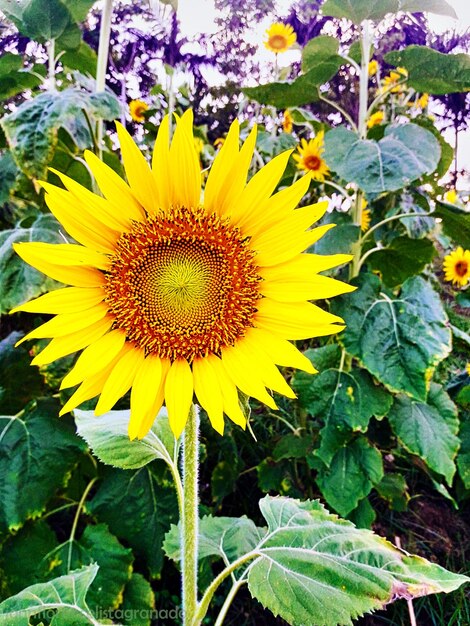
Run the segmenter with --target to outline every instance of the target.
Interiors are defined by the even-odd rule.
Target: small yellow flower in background
[[[467,362],[465,369],[467,374],[470,376],[470,361],[468,364]]]
[[[383,111],[377,111],[371,115],[367,121],[367,126],[369,129],[375,126],[380,124],[384,121],[385,115]]]
[[[351,255],[337,254],[326,256],[302,253],[329,231],[333,224],[310,228],[326,213],[327,201],[295,209],[309,189],[309,177],[302,177],[286,190],[275,193],[292,151],[281,152],[247,182],[256,142],[256,126],[240,148],[238,120],[233,123],[209,173],[202,202],[199,158],[194,148],[193,115],[189,109],[178,120],[170,142],[169,115],[161,123],[156,140],[151,168],[125,128],[116,123],[127,182],[88,150],[84,156],[103,195],[97,195],[54,169],[65,188],[42,182],[48,207],[76,243],[55,244],[35,242],[13,244],[20,257],[38,270],[67,285],[12,310],[54,315],[20,341],[47,337],[52,341],[33,358],[33,365],[45,365],[67,355],[82,351],[60,388],[77,387],[60,412],[61,416],[97,395],[96,415],[106,414],[130,389],[130,439],[145,437],[164,401],[175,437],[183,432],[193,398],[204,408],[214,429],[223,434],[224,414],[243,428],[247,422],[239,404],[238,390],[276,409],[270,389],[291,398],[296,396],[276,366],[295,367],[314,374],[312,363],[289,341],[330,335],[344,330],[344,320],[309,302],[351,292],[354,288],[320,273],[351,260]]]
[[[368,73],[369,77],[376,75],[379,65],[377,61],[375,60],[371,60],[368,65]]]
[[[371,223],[371,210],[367,208],[368,205],[367,200],[363,199],[361,204],[362,208],[361,219],[361,223],[360,227],[362,232],[366,232],[369,228]]]
[[[408,71],[404,68],[399,67],[395,69],[397,70],[392,70],[389,75],[384,78],[383,82],[385,89],[393,85],[396,85],[396,86],[391,89],[391,93],[397,93],[403,91],[404,87],[404,84],[397,85],[396,84],[401,81],[408,76]]]
[[[194,146],[198,155],[200,155],[202,152],[204,148],[205,143],[204,142],[201,138],[197,137],[194,137]]]
[[[428,108],[427,107],[429,103],[429,94],[425,93],[420,96],[420,97],[417,101],[417,105],[422,109]]]
[[[265,31],[267,38],[264,42],[265,47],[272,52],[277,53],[285,52],[296,42],[297,37],[292,26],[279,22],[271,25],[271,27]]]
[[[132,100],[129,104],[129,109],[131,117],[134,121],[139,122],[145,122],[145,117],[144,113],[149,109],[148,105],[144,101],[138,100]]]
[[[307,141],[304,139],[301,140],[301,144],[298,148],[299,155],[295,154],[292,156],[297,162],[297,168],[310,174],[311,178],[322,182],[329,173],[329,169],[322,157],[324,149],[324,131],[319,131],[314,139]]]
[[[465,250],[460,246],[444,258],[443,268],[445,273],[445,280],[462,287],[466,285],[470,278],[470,250]]]
[[[285,110],[283,114],[282,126],[285,133],[291,133],[293,129],[293,118],[289,110]]]
[[[217,137],[219,138],[216,138],[213,144],[216,149],[220,149],[224,144],[225,140],[225,138],[221,137]]]
[[[450,204],[455,204],[458,200],[458,195],[455,189],[452,189],[444,193],[443,199]]]

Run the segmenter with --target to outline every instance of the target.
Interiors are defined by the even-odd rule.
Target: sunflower
[[[299,154],[294,154],[293,157],[297,162],[297,168],[309,173],[313,180],[324,181],[326,176],[329,174],[329,169],[322,157],[324,149],[324,132],[320,131],[313,140],[309,140],[308,142],[304,139],[301,140],[301,145],[297,147]]]
[[[360,223],[361,230],[362,232],[366,232],[369,228],[371,223],[371,210],[367,208],[368,204],[366,200],[362,198],[361,225]]]
[[[379,67],[377,60],[371,60],[368,65],[368,73],[369,77],[370,77],[374,76],[377,72]]]
[[[291,133],[293,129],[293,118],[289,110],[285,110],[283,114],[282,127],[284,132],[287,133]]]
[[[129,109],[131,117],[134,121],[139,122],[145,122],[145,112],[149,109],[148,105],[144,101],[138,100],[132,100],[129,104]]]
[[[385,116],[383,111],[377,111],[371,115],[367,121],[367,126],[369,129],[377,125],[381,124],[384,120]]]
[[[445,280],[462,287],[466,285],[470,278],[470,250],[465,250],[460,246],[455,250],[454,250],[448,255],[444,257],[443,267],[445,274]]]
[[[385,89],[392,87],[390,90],[393,93],[399,93],[403,91],[405,87],[402,81],[408,77],[408,73],[406,69],[402,67],[397,67],[396,70],[392,70],[389,75],[384,78],[383,83]]]
[[[14,247],[23,260],[54,279],[69,285],[17,307],[13,310],[56,315],[21,339],[49,338],[53,339],[31,362],[40,366],[83,349],[71,371],[63,379],[61,389],[79,386],[61,410],[62,415],[99,394],[95,412],[98,416],[107,412],[131,388],[129,437],[144,437],[165,400],[173,433],[178,437],[184,428],[194,393],[215,429],[222,434],[224,426],[223,413],[243,427],[246,421],[238,400],[237,389],[275,409],[276,404],[266,388],[291,397],[296,397],[275,365],[290,366],[314,372],[311,362],[288,341],[332,334],[344,329],[342,320],[308,301],[351,291],[353,287],[317,273],[351,260],[344,254],[325,256],[301,253],[332,227],[331,223],[310,230],[310,225],[325,213],[327,202],[293,210],[308,189],[309,181],[304,177],[291,186],[273,194],[287,164],[291,150],[276,157],[246,183],[256,139],[256,127],[239,149],[239,124],[235,121],[214,161],[201,203],[201,175],[192,132],[192,111],[187,111],[178,122],[170,145],[168,116],[163,120],[157,136],[151,169],[123,125],[117,125],[127,183],[89,151],[84,154],[104,197],[96,195],[57,171],[65,189],[42,181],[48,207],[78,244],[20,243]]]
[[[272,52],[277,53],[286,52],[296,41],[297,37],[292,26],[290,25],[278,22],[271,25],[269,29],[266,30],[266,34],[267,38],[264,42],[265,47]]]

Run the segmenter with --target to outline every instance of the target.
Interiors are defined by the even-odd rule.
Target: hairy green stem
[[[97,479],[97,477],[93,477],[95,478],[91,479],[84,491],[79,503],[78,504],[75,516],[73,522],[71,531],[69,539],[68,555],[67,562],[67,571],[71,570],[72,555],[73,549],[73,543],[80,515],[87,497],[90,491]]]
[[[50,39],[47,44],[48,62],[48,72],[49,90],[55,90],[56,86],[55,73],[55,39]]]
[[[372,227],[365,233],[361,239],[361,244],[365,243],[364,242],[370,235],[373,232],[384,224],[394,220],[403,218],[420,217],[433,217],[432,214],[426,213],[420,212],[422,213],[415,212],[410,213],[394,215],[384,219],[379,222]]]
[[[199,444],[198,434],[199,426],[199,413],[197,405],[192,405],[183,436],[183,511],[181,527],[182,563],[182,591],[183,613],[183,626],[191,626],[197,609],[197,578],[198,556],[198,523],[199,519],[198,510],[198,466]]]
[[[228,611],[235,597],[242,585],[246,584],[247,580],[243,578],[235,582],[234,582],[229,592],[219,613],[214,626],[222,626]]]
[[[113,0],[104,0],[103,11],[102,11],[98,54],[96,74],[96,85],[95,90],[97,93],[105,90],[106,78],[106,73],[107,69],[111,28],[112,6]],[[99,150],[99,156],[101,157],[103,134],[103,120],[99,119],[97,124],[96,143]]]

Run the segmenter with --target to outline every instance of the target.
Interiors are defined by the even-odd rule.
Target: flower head
[[[467,362],[465,369],[468,376],[470,376],[470,361],[468,364]]]
[[[371,210],[367,208],[368,204],[366,200],[362,198],[362,203],[361,222],[360,226],[362,232],[366,232],[369,228],[371,223]]]
[[[455,189],[451,189],[448,191],[444,193],[443,199],[447,202],[451,204],[453,204],[457,203],[458,199],[458,195]]]
[[[462,287],[466,285],[470,278],[470,250],[465,250],[460,246],[444,258],[443,268],[445,273],[445,280]]]
[[[377,111],[371,115],[367,121],[367,126],[369,129],[377,125],[381,124],[384,120],[385,116],[383,111]]]
[[[276,409],[276,404],[267,389],[295,397],[276,365],[293,366],[313,373],[311,362],[288,341],[335,333],[344,328],[342,320],[308,301],[351,291],[352,287],[317,273],[351,260],[349,255],[322,256],[302,253],[331,228],[331,224],[309,229],[326,211],[327,202],[293,210],[309,188],[309,180],[305,176],[290,187],[273,194],[292,151],[281,153],[246,183],[256,141],[256,127],[239,148],[239,123],[235,121],[214,161],[201,202],[201,174],[193,136],[191,110],[178,119],[171,143],[168,116],[163,120],[157,136],[151,169],[123,125],[117,125],[127,183],[89,151],[84,155],[104,196],[97,196],[68,177],[57,172],[65,189],[43,182],[49,208],[77,244],[17,243],[14,250],[27,262],[53,278],[70,286],[49,293],[14,309],[55,315],[23,339],[50,338],[50,342],[32,361],[41,366],[73,352],[84,350],[62,382],[62,389],[79,385],[60,413],[64,414],[97,395],[96,415],[106,413],[131,388],[129,437],[145,437],[164,401],[175,436],[179,436],[183,430],[194,394],[218,432],[224,432],[224,414],[243,427],[246,421],[239,404],[237,389]]]
[[[325,180],[325,176],[329,174],[329,169],[322,157],[324,149],[324,131],[319,131],[314,139],[307,141],[304,139],[301,140],[301,144],[298,148],[299,155],[295,154],[292,156],[297,162],[297,168],[309,173],[314,180],[323,181]]]
[[[296,41],[296,35],[292,26],[279,22],[271,25],[269,29],[266,30],[266,34],[267,38],[264,42],[265,47],[269,50],[276,53],[286,52]]]
[[[368,65],[368,74],[370,77],[374,76],[377,72],[379,65],[377,61],[378,60],[371,60]]]
[[[395,72],[393,69],[389,74],[389,75],[384,78],[383,83],[385,89],[392,87],[390,91],[393,93],[398,93],[404,90],[404,84],[400,83],[409,75],[406,69],[402,67],[398,67]]]
[[[282,126],[285,133],[291,133],[293,129],[293,118],[289,110],[285,110],[283,114]]]
[[[145,122],[145,112],[149,109],[148,104],[141,100],[132,100],[129,104],[129,109],[131,117],[134,121],[139,122]]]

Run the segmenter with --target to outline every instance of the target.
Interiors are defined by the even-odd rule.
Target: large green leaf
[[[386,414],[392,403],[392,396],[381,387],[374,384],[370,375],[364,370],[356,369],[346,372],[335,369],[323,369],[319,374],[311,375],[297,371],[293,379],[292,385],[298,396],[300,404],[314,417],[319,417],[325,419],[325,425],[321,431],[321,443],[315,454],[321,458],[325,464],[329,466],[336,451],[352,437],[354,432],[366,432],[369,421],[372,416],[382,417]]]
[[[73,432],[71,425],[66,420],[58,418],[60,406],[55,399],[41,399],[30,405],[21,413],[15,416],[0,416],[0,530],[19,529],[26,519],[36,516],[43,511],[48,501],[59,487],[67,483],[70,476],[70,471],[77,462],[81,453],[85,447],[83,443]]]
[[[408,72],[407,84],[417,91],[439,95],[440,94],[465,92],[470,90],[470,56],[466,54],[444,54],[425,46],[412,45],[400,50],[391,51],[385,55],[386,62],[396,66],[404,67]]]
[[[254,87],[244,88],[243,91],[247,96],[264,104],[268,104],[278,108],[282,108],[306,105],[319,99],[318,87],[328,81],[334,76],[345,61],[338,53],[338,41],[329,36],[320,36],[309,41],[302,52],[302,69],[304,73],[291,82],[276,82]]]
[[[57,142],[59,129],[63,127],[71,136],[80,149],[91,147],[92,140],[86,115],[93,121],[100,118],[110,120],[119,116],[120,108],[118,100],[110,93],[91,94],[74,87],[70,87],[60,92],[47,92],[24,102],[13,112],[3,117],[1,124],[18,167],[27,175],[36,178],[45,177],[47,167],[53,156]]]
[[[470,489],[470,413],[466,412],[463,412],[460,431],[459,435],[461,440],[461,447],[457,459],[457,465],[460,476],[466,489]]]
[[[409,278],[403,285],[400,295],[395,297],[383,293],[380,280],[376,275],[364,274],[351,281],[360,288],[345,298],[337,298],[333,304],[334,312],[344,318],[347,325],[340,339],[347,351],[359,359],[366,368],[381,382],[392,391],[401,391],[419,400],[426,400],[428,383],[437,364],[448,355],[451,349],[451,333],[447,323],[447,318],[439,298],[430,285],[420,277]]]
[[[62,35],[72,23],[73,19],[71,13],[61,0],[20,0],[15,2],[11,0],[0,0],[0,9],[4,12],[7,17],[13,21],[21,33],[34,40],[42,42],[46,42],[52,39],[56,39]]]
[[[339,513],[344,516],[354,510],[360,501],[368,495],[373,487],[380,482],[383,476],[383,468],[382,457],[379,451],[367,441],[366,437],[358,437],[352,442],[338,450],[334,456],[328,468],[321,470],[317,478],[317,482],[326,501]]]
[[[4,339],[0,341],[0,414],[12,415],[20,411],[28,402],[41,395],[44,389],[44,383],[37,367],[30,366],[31,357],[28,348],[23,344],[15,348],[15,344],[21,338],[22,334],[16,331],[11,333]]]
[[[324,158],[329,167],[346,181],[357,183],[365,192],[376,193],[399,190],[425,174],[431,174],[439,164],[441,150],[439,142],[431,132],[413,123],[401,125],[388,125],[385,130],[384,137],[378,141],[370,139],[362,140],[354,132],[342,127],[334,128],[325,135],[325,149]]]
[[[98,520],[107,524],[111,532],[119,538],[125,540],[132,547],[139,558],[146,562],[152,576],[157,576],[160,572],[163,562],[162,542],[165,534],[177,516],[176,497],[173,488],[158,482],[156,474],[147,466],[136,471],[126,470],[109,470],[95,495],[87,507],[96,516]]]
[[[415,13],[427,12],[439,15],[445,15],[457,19],[457,15],[454,8],[449,3],[444,0],[400,0],[400,10]]]
[[[394,238],[388,246],[370,255],[367,260],[367,265],[372,269],[380,272],[384,284],[391,288],[402,284],[407,279],[422,272],[426,265],[431,262],[436,253],[432,240],[426,239],[411,239],[405,236],[401,236]]]
[[[123,624],[131,626],[151,626],[151,616],[155,607],[155,597],[150,583],[140,574],[134,573],[125,588],[122,607],[123,620]]]
[[[5,153],[0,155],[0,206],[4,204],[9,198],[11,190],[15,183],[18,172],[18,169],[14,161],[10,152]],[[1,84],[1,77],[0,79],[0,86]]]
[[[463,210],[453,205],[441,202],[437,202],[435,211],[433,213],[434,216],[441,219],[444,232],[456,242],[466,249],[470,249],[470,213]]]
[[[28,70],[23,68],[23,59],[21,55],[4,52],[0,58],[0,99],[5,100],[27,89],[33,89],[41,83],[41,77],[33,74]],[[37,70],[38,66],[33,69]]]
[[[402,552],[384,539],[367,530],[357,529],[353,524],[328,513],[317,501],[301,502],[287,498],[265,497],[259,504],[269,527],[268,532],[257,549],[259,556],[248,568],[248,584],[251,594],[274,613],[294,626],[352,626],[352,620],[366,612],[375,610],[398,598],[411,598],[432,593],[453,591],[469,579],[464,576],[453,574],[425,559]]]
[[[322,7],[322,13],[327,16],[348,19],[359,25],[363,20],[380,20],[389,13],[394,13],[398,12],[400,8],[400,4],[399,0],[326,0]]]
[[[98,614],[100,610],[116,609],[121,603],[124,589],[130,578],[132,570],[133,555],[131,550],[122,546],[116,537],[112,535],[104,524],[87,525],[80,539],[74,541],[72,545],[67,541],[54,551],[54,560],[49,565],[49,570],[45,569],[42,574],[45,579],[67,574],[68,568],[68,556],[70,550],[70,558],[71,568],[75,570],[96,562],[100,568],[91,586],[87,595],[88,602],[93,613]]]
[[[12,308],[54,287],[57,283],[40,272],[23,262],[11,247],[13,243],[28,241],[40,241],[54,243],[63,242],[57,220],[51,215],[41,215],[35,221],[30,228],[19,228],[0,231],[0,272],[2,279],[0,286],[0,314],[6,313]]]
[[[420,457],[434,471],[444,476],[450,486],[456,470],[455,461],[460,442],[457,436],[459,425],[457,414],[457,408],[440,385],[432,382],[426,402],[414,400],[404,395],[398,395],[388,415],[391,426],[400,441],[408,451]]]
[[[30,586],[18,594],[7,599],[0,604],[0,626],[30,626],[29,617],[37,615],[50,610],[57,610],[57,614],[53,621],[56,626],[83,626],[87,625],[100,626],[99,622],[94,618],[86,602],[85,598],[90,587],[98,572],[98,567],[95,563],[51,581]]]
[[[230,562],[251,551],[257,546],[265,534],[266,529],[256,527],[253,521],[245,517],[239,518],[204,516],[199,522],[198,558],[202,559],[211,556],[215,556]],[[181,529],[180,525],[173,525],[165,537],[164,548],[166,555],[175,561],[179,561],[181,557],[180,534]]]
[[[104,463],[123,469],[138,469],[156,459],[161,459],[170,464],[175,464],[177,461],[179,445],[173,434],[169,425],[166,408],[162,408],[149,432],[143,439],[130,440],[128,434],[129,410],[113,411],[98,417],[91,411],[84,411],[76,409],[74,413],[78,433],[87,443],[97,457]]]

